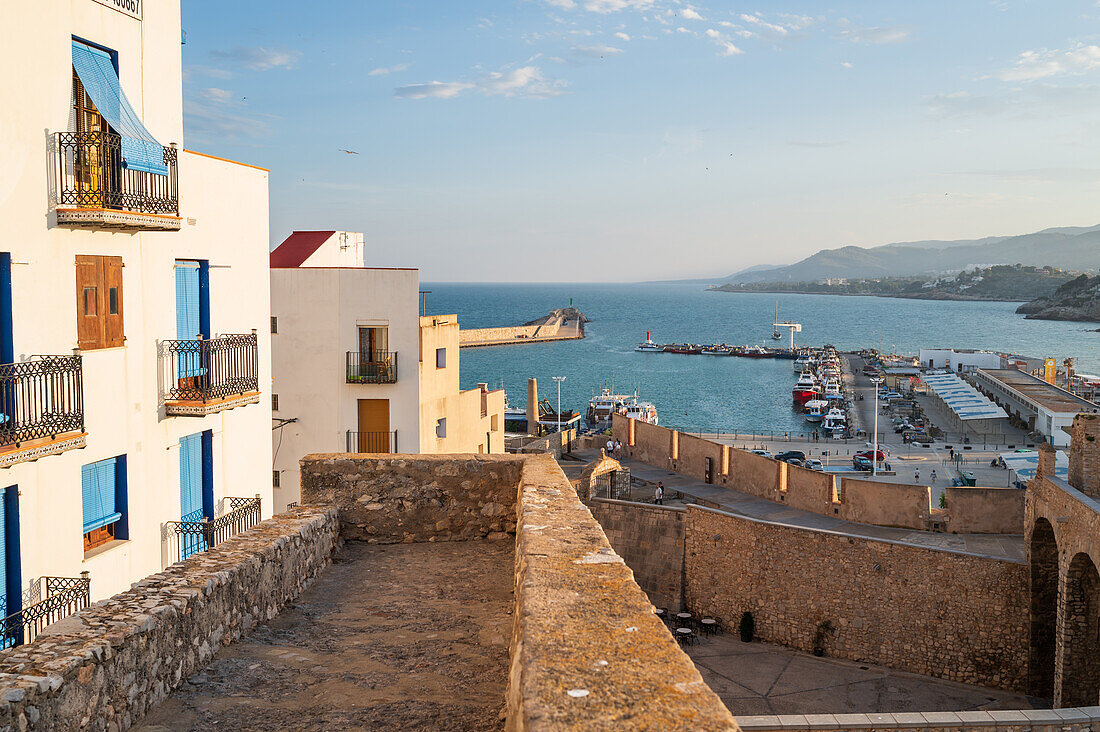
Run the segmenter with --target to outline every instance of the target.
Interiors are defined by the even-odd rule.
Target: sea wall
[[[734,625],[745,611],[753,613],[760,639],[808,651],[813,650],[818,629],[827,621],[833,629],[822,637],[825,654],[946,679],[1022,692],[1026,690],[1028,659],[1028,573],[1026,564],[893,542],[764,522],[691,505],[685,518],[684,593],[686,604],[694,612],[718,617]]]
[[[654,605],[676,612],[682,609],[685,533],[684,520],[687,512],[684,508],[643,504],[596,498],[589,503],[590,510],[603,529],[611,545],[633,571],[635,579]]]
[[[56,623],[33,642],[0,653],[0,727],[7,729],[72,730],[117,730],[130,728],[191,674],[203,667],[222,646],[232,643],[258,623],[269,620],[305,589],[328,564],[338,539],[336,512],[328,508],[297,508],[263,522],[209,550],[135,583],[132,588]]]
[[[339,511],[341,536],[346,539],[384,544],[389,543],[476,539],[515,532],[516,492],[524,458],[510,455],[404,455],[389,457],[369,457],[347,454],[310,454],[300,460],[302,504],[334,506]]]

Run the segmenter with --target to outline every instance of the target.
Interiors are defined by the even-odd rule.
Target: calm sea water
[[[803,419],[790,408],[790,389],[795,379],[790,361],[640,353],[632,350],[650,329],[654,341],[734,344],[769,343],[777,299],[780,319],[803,323],[803,332],[796,335],[796,345],[832,344],[844,350],[875,346],[882,350],[915,354],[920,347],[986,348],[1038,357],[1077,357],[1078,370],[1100,374],[1100,333],[1088,332],[1100,324],[1027,320],[1015,314],[1016,303],[950,302],[816,295],[707,292],[699,285],[591,284],[427,284],[429,313],[457,313],[465,328],[514,325],[545,315],[550,309],[572,303],[590,318],[585,340],[469,349],[461,352],[461,379],[464,389],[482,382],[505,387],[511,403],[520,407],[526,402],[526,382],[531,375],[539,379],[540,395],[555,404],[558,392],[551,376],[566,376],[561,392],[563,406],[584,412],[589,398],[606,385],[618,391],[634,391],[657,406],[662,424],[686,430],[756,432],[805,430]]]

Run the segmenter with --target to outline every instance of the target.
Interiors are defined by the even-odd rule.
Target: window
[[[447,438],[447,422],[446,418],[441,418],[437,420],[436,432],[437,438]]]
[[[276,470],[273,470],[273,487],[277,488],[280,487],[280,471]]]
[[[272,394],[272,411],[279,411],[279,394]]]
[[[115,256],[77,255],[75,260],[78,328],[78,347],[83,350],[119,347],[125,345],[123,298],[122,258]]]
[[[437,368],[445,368],[447,364],[447,353],[446,348],[436,348],[436,364]]]
[[[499,415],[494,413],[491,417],[491,429],[494,433],[499,430]]]
[[[381,363],[386,363],[388,359],[388,327],[358,327],[358,334],[360,363],[364,364]]]
[[[116,539],[128,539],[128,530],[126,514],[127,508],[125,456],[118,456],[82,466],[82,489],[84,552],[88,551]]]
[[[278,334],[278,318],[275,316],[271,316],[270,320],[271,324],[271,334]]]

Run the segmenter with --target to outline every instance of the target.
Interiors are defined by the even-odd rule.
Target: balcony
[[[82,382],[82,357],[78,355],[66,356],[39,356],[25,362],[0,365],[0,469],[85,446]]]
[[[370,352],[351,351],[346,354],[346,383],[392,384],[397,382],[397,353],[380,351]]]
[[[216,518],[191,521],[167,522],[164,526],[164,537],[167,543],[168,557],[168,564],[183,560],[214,547],[232,537],[256,525],[261,519],[261,499],[258,495],[254,498],[228,497],[224,499],[230,510]]]
[[[42,577],[32,586],[37,596],[44,598],[2,619],[0,630],[0,648],[9,648],[33,641],[46,627],[87,607],[90,603],[90,581],[88,571],[83,571],[80,577]]]
[[[387,432],[364,432],[347,430],[346,435],[346,452],[353,453],[392,454],[397,453],[397,431]]]
[[[167,175],[128,169],[123,165],[122,138],[117,134],[101,132],[63,132],[56,134],[57,203],[56,212],[58,225],[86,228],[104,228],[135,231],[142,230],[179,231],[177,171],[177,151],[175,147],[163,148]]]
[[[258,402],[260,398],[258,382],[258,339],[254,331],[250,334],[224,335],[213,339],[161,341],[159,357],[162,399],[166,416],[188,416],[199,417]]]

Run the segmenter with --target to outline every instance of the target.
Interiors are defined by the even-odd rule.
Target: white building
[[[1054,447],[1069,447],[1071,437],[1065,430],[1071,426],[1075,417],[1081,413],[1100,414],[1100,406],[1029,374],[1015,369],[979,369],[970,376],[975,386],[1003,408],[1017,424],[1031,432],[1039,433]]]
[[[268,171],[183,149],[180,2],[120,3],[92,0],[5,4],[6,39],[0,50],[7,72],[0,77],[0,328],[0,591],[0,615],[12,614],[58,588],[39,581],[42,577],[80,578],[86,571],[92,600],[108,596],[204,545],[202,532],[183,542],[178,522],[217,518],[232,507],[228,497],[260,498],[264,516],[271,514],[269,400],[260,394],[269,384],[268,201]]]
[[[419,271],[405,268],[373,268],[363,266],[362,234],[333,231],[296,231],[271,253],[273,414],[276,421],[273,435],[275,499],[276,511],[300,499],[298,461],[306,454],[322,452],[423,453],[499,453],[504,451],[503,425],[504,393],[480,387],[463,391],[459,385],[458,321],[455,315],[419,316]]]
[[[919,352],[919,360],[922,367],[932,369],[950,369],[956,372],[968,372],[977,369],[997,369],[1004,368],[1004,357],[995,352],[976,350],[930,349],[921,348]]]

